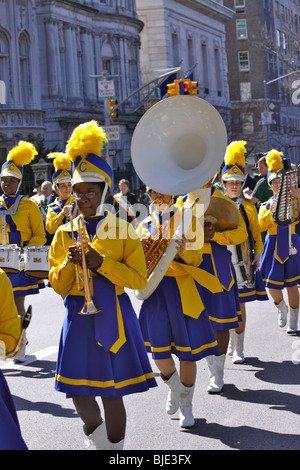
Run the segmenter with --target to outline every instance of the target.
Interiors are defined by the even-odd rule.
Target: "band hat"
[[[113,172],[106,160],[101,154],[104,144],[108,142],[108,140],[104,131],[95,120],[80,125],[74,129],[73,133],[66,146],[66,154],[72,164],[71,172],[72,174],[72,185],[83,182],[106,182],[110,188],[112,183]]]
[[[267,153],[266,158],[266,163],[268,167],[269,170],[267,174],[267,180],[269,184],[276,178],[278,177],[277,172],[279,170],[283,169],[284,167],[281,157],[281,156],[285,155],[283,153],[276,150],[277,149],[272,149]]]
[[[38,153],[34,145],[28,142],[24,141],[19,141],[18,145],[11,149],[7,156],[7,161],[2,165],[0,177],[7,176],[11,176],[16,178],[22,180],[24,172],[23,166],[29,164],[35,157]]]
[[[57,152],[48,154],[48,159],[53,159],[53,163],[55,170],[54,174],[52,176],[52,182],[54,186],[61,183],[67,182],[71,182],[71,164],[70,160],[65,153],[64,153]]]
[[[224,159],[224,167],[222,168],[221,175],[223,181],[238,181],[245,182],[245,154],[247,151],[245,147],[247,143],[246,141],[232,141],[227,147]]]

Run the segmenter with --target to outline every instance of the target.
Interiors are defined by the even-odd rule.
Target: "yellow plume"
[[[11,149],[7,157],[7,161],[12,161],[18,166],[23,166],[29,164],[35,157],[38,153],[36,149],[33,144],[30,143],[25,141],[19,141],[18,145]]]
[[[53,164],[56,171],[61,170],[66,170],[70,171],[71,169],[71,162],[70,160],[65,153],[58,152],[54,152],[47,155],[48,158],[50,159],[54,159]]]
[[[100,157],[102,148],[104,143],[109,142],[104,131],[97,122],[93,120],[82,124],[75,128],[70,138],[67,143],[66,152],[69,159],[74,162],[78,156],[80,156],[85,159],[89,153],[94,154]]]
[[[236,164],[244,168],[245,166],[245,154],[247,151],[245,147],[247,143],[246,141],[232,141],[227,147],[225,155],[224,161],[227,166]]]
[[[274,149],[273,149],[269,151],[266,157],[266,163],[268,167],[269,171],[276,171],[283,168],[283,164],[281,158],[282,155],[283,157],[283,153],[278,151]]]

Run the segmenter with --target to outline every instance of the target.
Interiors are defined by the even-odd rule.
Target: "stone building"
[[[232,108],[231,127],[233,139],[243,139],[247,141],[250,154],[249,164],[254,163],[256,152],[264,152],[273,148],[283,151],[285,156],[295,163],[300,163],[300,108],[296,98],[296,89],[300,76],[300,63],[299,59],[300,49],[299,33],[300,17],[300,5],[298,0],[224,0],[224,5],[235,11],[235,15],[226,25],[226,47],[228,62],[228,81]]]
[[[193,79],[198,82],[199,96],[209,102],[218,109],[227,125],[229,133],[230,117],[230,108],[227,77],[227,65],[225,45],[225,24],[233,17],[233,12],[223,4],[223,0],[155,0],[151,2],[147,0],[137,0],[137,12],[139,17],[145,25],[141,33],[141,71],[142,79],[145,83],[161,72],[174,67],[180,66],[186,76],[193,71]]]
[[[0,154],[2,159],[6,157],[7,151],[21,139],[27,139],[35,143],[44,139],[44,148],[51,149],[64,150],[66,141],[74,127],[83,122],[93,119],[98,120],[101,125],[117,124],[120,138],[110,143],[110,157],[115,170],[115,178],[132,175],[130,160],[130,146],[132,131],[140,116],[136,111],[139,96],[135,95],[120,106],[119,117],[112,122],[108,120],[106,108],[108,100],[98,95],[98,80],[110,79],[114,82],[115,98],[120,103],[140,86],[139,63],[140,33],[144,24],[137,17],[134,0],[0,0],[0,78],[1,84],[0,119]]]

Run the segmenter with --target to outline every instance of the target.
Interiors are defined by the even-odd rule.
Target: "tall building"
[[[299,38],[300,14],[300,5],[299,0],[224,0],[224,5],[235,11],[234,17],[225,25],[226,31],[226,47],[228,62],[228,77],[230,100],[232,108],[231,121],[232,139],[245,139],[248,143],[250,163],[254,163],[256,152],[264,152],[273,148],[283,151],[285,156],[295,163],[300,163],[300,109],[297,97],[297,89],[300,77],[300,60],[300,42]]]
[[[133,128],[140,116],[136,111],[139,99],[138,94],[134,95],[120,106],[119,117],[112,121],[108,119],[107,99],[99,95],[97,82],[107,80],[113,82],[116,100],[121,103],[139,87],[140,83],[139,63],[140,33],[144,24],[137,18],[135,0],[0,0],[0,158],[5,158],[8,150],[21,139],[29,140],[35,143],[43,139],[45,148],[63,150],[66,142],[75,126],[91,119],[97,119],[101,125],[116,125],[115,141],[110,142],[110,157],[115,170],[115,178],[131,176],[130,145]]]
[[[233,17],[233,12],[223,4],[223,0],[156,0],[152,2],[145,0],[136,0],[138,17],[146,24],[141,32],[141,74],[143,82],[147,82],[167,70],[180,66],[185,76],[193,71],[193,79],[198,82],[199,96],[209,102],[218,109],[224,120],[229,125],[230,108],[227,79],[227,65],[225,45],[225,24]]]

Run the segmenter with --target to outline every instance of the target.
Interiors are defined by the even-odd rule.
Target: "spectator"
[[[137,204],[137,200],[135,195],[129,191],[129,182],[122,178],[119,182],[119,186],[120,192],[114,195],[114,201],[113,205],[116,211],[116,216],[130,223],[136,219],[136,214],[135,209],[133,205]]]
[[[267,153],[262,154],[256,154],[260,157],[257,162],[260,178],[252,191],[248,186],[243,191],[244,198],[250,201],[253,205],[257,205],[258,209],[262,203],[267,201],[272,196],[272,192],[269,187],[267,179],[268,168],[266,164],[266,157]]]

